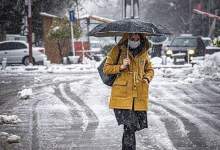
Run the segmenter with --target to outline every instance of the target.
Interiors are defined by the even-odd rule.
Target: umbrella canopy
[[[157,36],[171,33],[165,29],[167,28],[161,26],[157,26],[152,23],[145,22],[139,19],[122,19],[124,20],[114,21],[110,23],[105,23],[97,26],[88,34],[91,36],[101,37],[108,36],[121,36],[125,33],[144,33],[142,34],[153,36]]]
[[[167,36],[163,35],[164,36],[153,36],[149,37],[149,41],[150,40],[152,44],[157,45],[161,44],[167,40]]]
[[[106,26],[106,23],[102,23],[104,24],[100,24],[93,28],[88,34],[90,36],[95,36],[96,34],[97,33]],[[100,36],[102,35],[98,35],[96,36]]]

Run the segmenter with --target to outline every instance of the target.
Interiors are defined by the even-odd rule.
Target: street
[[[0,11],[0,150],[134,150],[220,150],[220,0],[145,0],[52,0],[19,0],[15,1],[1,0]],[[114,75],[118,77],[116,81],[105,82],[105,75]],[[108,86],[102,82],[109,83],[114,83],[112,87]],[[133,109],[129,111],[113,109]],[[137,109],[144,112],[132,112]],[[102,71],[104,78],[99,78]]]
[[[113,111],[108,108],[108,98],[110,95],[110,88],[104,85],[99,78],[98,73],[75,73],[71,74],[29,73],[25,74],[13,73],[2,73],[0,76],[0,114],[17,115],[22,122],[15,124],[0,124],[0,132],[4,132],[17,135],[21,137],[21,141],[18,143],[10,144],[3,140],[0,143],[0,149],[12,150],[27,150],[31,149],[48,150],[117,150],[121,149],[121,142],[123,127],[117,125]],[[180,82],[183,79],[174,77],[168,78],[160,75],[156,75],[150,86],[150,102],[148,114],[149,128],[136,132],[137,150],[216,150],[220,149],[220,81],[214,81],[209,79],[201,80],[187,84]],[[19,99],[16,94],[24,87],[30,88],[34,91],[29,99]]]

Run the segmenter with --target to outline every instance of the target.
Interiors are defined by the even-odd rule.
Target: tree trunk
[[[57,43],[58,47],[59,53],[61,59],[60,63],[63,63],[63,54],[61,44],[59,39]]]

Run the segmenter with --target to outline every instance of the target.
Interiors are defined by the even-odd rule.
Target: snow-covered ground
[[[171,74],[178,76],[179,75],[185,76],[189,75],[189,77],[201,78],[210,77],[215,78],[219,78],[219,74],[220,58],[220,52],[219,52],[212,55],[207,55],[205,56],[205,60],[201,59],[198,60],[200,61],[195,61],[195,64],[196,63],[193,68],[191,64],[179,65],[175,65],[173,64],[173,60],[168,57],[167,58],[163,57],[162,58],[158,57],[155,57],[151,59],[151,61],[153,65],[156,69],[159,68],[170,68],[168,69],[163,69],[155,70],[161,73],[161,71],[164,75],[164,73],[169,76],[173,76]],[[93,61],[86,59],[85,63],[83,64],[72,64],[68,65],[58,64],[51,64],[48,66],[22,66],[24,65],[18,66],[7,66],[5,70],[0,70],[0,73],[29,73],[27,72],[36,73],[82,73],[97,72],[97,68],[100,63],[100,62]],[[164,62],[166,58],[166,65],[163,64],[163,60]],[[11,82],[9,81],[1,81],[2,83],[5,82]],[[174,69],[176,68],[184,68],[182,69]],[[38,82],[37,77],[35,82]]]
[[[98,63],[94,63],[71,65],[52,65],[47,68],[43,66],[30,66],[26,67],[22,66],[7,67],[0,76],[1,80],[0,92],[0,96],[15,92],[15,98],[8,99],[4,104],[0,99],[0,114],[16,114],[22,121],[12,126],[5,124],[0,126],[0,136],[8,138],[11,134],[6,133],[15,133],[19,137],[12,136],[12,139],[19,141],[18,148],[23,149],[31,148],[34,149],[81,149],[87,150],[96,149],[96,150],[107,149],[111,150],[120,149],[123,127],[118,127],[113,111],[108,108],[108,99],[110,95],[110,88],[104,85],[98,76],[96,68]],[[144,150],[149,149],[154,150],[187,149],[191,150],[200,149],[206,150],[213,149],[220,149],[220,120],[220,79],[219,75],[220,67],[220,52],[206,57],[206,59],[193,67],[189,66],[183,66],[183,68],[174,67],[155,68],[155,77],[150,85],[150,101],[148,114],[149,128],[136,133],[137,139],[137,150]],[[17,97],[17,93],[25,89],[31,89],[33,92],[24,92],[24,95],[32,95],[26,100],[21,100]],[[16,86],[17,91],[4,91],[8,86],[12,88]],[[159,58],[151,60],[159,66],[161,62]],[[24,86],[25,80],[31,83]],[[19,69],[11,69],[17,67]],[[32,74],[25,74],[29,72]]]
[[[202,80],[206,78],[216,80],[220,80],[220,52],[219,52],[212,55],[207,55],[205,56],[205,60],[201,61],[193,66],[194,67],[190,67],[187,65],[183,66],[183,68],[181,69],[176,69],[172,67],[170,68],[163,69],[159,69],[155,72],[159,75],[161,75],[165,77],[174,78],[178,78],[182,77],[183,80],[187,82],[192,82],[196,80]],[[189,67],[186,67],[187,66]]]

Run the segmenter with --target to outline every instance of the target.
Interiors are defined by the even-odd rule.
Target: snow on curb
[[[66,65],[62,64],[51,64],[48,66],[22,66],[24,65],[18,66],[7,66],[5,70],[0,70],[0,72],[5,73],[16,73],[14,72],[23,73],[83,73],[97,72],[97,68],[100,63],[101,62],[96,62],[90,61],[92,62],[88,62],[85,64],[70,64]],[[40,82],[36,79],[37,81],[35,82]]]
[[[0,115],[0,124],[15,124],[21,122],[21,120],[17,117],[19,116],[13,115]]]

